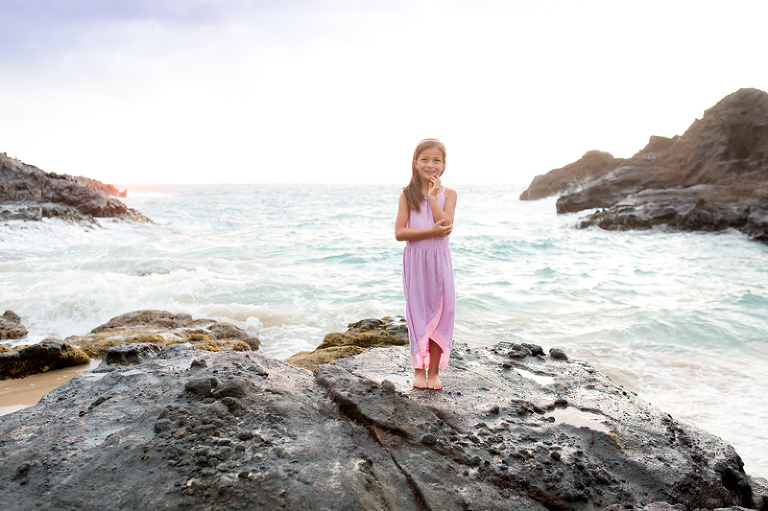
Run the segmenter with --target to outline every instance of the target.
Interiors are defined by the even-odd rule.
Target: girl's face
[[[445,167],[444,158],[441,151],[437,146],[423,150],[419,154],[414,162],[415,167],[423,184],[424,183],[428,183],[436,174],[439,178],[444,171]]]

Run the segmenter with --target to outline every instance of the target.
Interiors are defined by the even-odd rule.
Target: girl
[[[442,389],[442,384],[439,378],[439,369],[446,369],[451,349],[455,312],[455,296],[452,263],[448,237],[452,231],[457,197],[456,191],[442,186],[441,179],[446,163],[446,147],[437,139],[425,139],[418,144],[413,155],[411,180],[400,195],[394,235],[398,241],[406,241],[403,257],[403,281],[406,304],[406,317],[409,328],[412,364],[414,368],[414,388]]]

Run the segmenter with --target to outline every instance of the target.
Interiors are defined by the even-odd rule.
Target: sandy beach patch
[[[39,403],[41,397],[78,375],[95,368],[99,365],[100,360],[92,359],[90,363],[33,375],[25,378],[4,380],[0,381],[0,415],[5,415]]]

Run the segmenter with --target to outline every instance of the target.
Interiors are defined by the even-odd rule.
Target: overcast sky
[[[768,67],[764,63],[768,1],[529,1],[499,0],[442,1],[262,0],[0,0],[0,151],[51,172],[86,175],[110,183],[304,182],[309,183],[407,183],[413,148],[421,138],[441,138],[449,148],[444,183],[528,183],[533,176],[570,163],[594,148],[627,158],[643,147],[651,135],[681,135],[702,112],[742,86],[768,90]]]

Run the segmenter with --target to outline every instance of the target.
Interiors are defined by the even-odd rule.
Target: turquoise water
[[[504,341],[524,341],[563,349],[570,357],[587,361],[659,408],[728,440],[744,459],[748,473],[768,477],[768,436],[762,426],[768,419],[762,393],[768,382],[764,368],[768,359],[768,264],[768,247],[733,231],[718,233],[681,233],[665,231],[617,232],[573,228],[579,215],[556,216],[554,198],[529,203],[517,200],[523,186],[456,186],[459,196],[452,243],[457,293],[456,341],[478,346]],[[316,347],[328,332],[343,331],[348,323],[364,318],[404,313],[400,271],[402,247],[392,236],[400,186],[281,185],[132,186],[126,203],[155,220],[150,226],[103,220],[89,229],[52,219],[36,223],[12,222],[0,227],[0,310],[10,309],[21,315],[30,333],[25,342],[84,334],[115,316],[133,310],[154,308],[231,321],[260,337],[264,352],[279,358]]]

